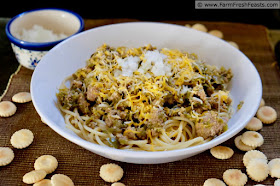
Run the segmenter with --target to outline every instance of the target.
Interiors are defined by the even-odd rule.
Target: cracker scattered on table
[[[257,112],[257,118],[258,118],[265,124],[270,124],[276,121],[277,117],[277,113],[275,109],[269,106],[263,106],[259,108]]]
[[[223,174],[223,179],[226,184],[231,186],[236,185],[244,185],[246,184],[248,179],[246,174],[242,173],[241,170],[237,169],[230,169],[226,170]]]
[[[257,147],[252,147],[245,144],[241,141],[241,136],[242,135],[238,136],[234,139],[235,146],[240,150],[243,151],[248,151],[253,150]]]
[[[66,176],[68,175],[60,174],[56,174],[52,176],[51,179],[52,186],[74,186],[74,184],[70,177]]]
[[[14,158],[14,153],[12,149],[8,147],[0,147],[0,166],[5,166],[11,163]]]
[[[210,178],[206,180],[205,181],[203,185],[204,186],[226,186],[226,185],[222,180],[215,178]]]
[[[100,176],[104,181],[109,182],[116,182],[120,180],[123,176],[124,171],[123,170],[119,165],[112,163],[107,163],[109,164],[105,164],[100,167]]]
[[[191,26],[193,27],[190,28],[200,31],[205,32],[209,31],[208,30],[205,25],[198,23],[197,23]]]
[[[277,179],[276,181],[275,179],[274,186],[280,186],[280,179]]]
[[[247,130],[256,131],[257,131],[263,128],[263,124],[262,124],[261,120],[257,119],[259,118],[253,117],[247,124],[245,127]]]
[[[208,33],[221,39],[222,39],[224,35],[223,34],[220,30],[212,30],[208,32]]]
[[[43,155],[41,156],[35,160],[34,166],[35,170],[45,170],[47,174],[49,174],[53,172],[58,166],[58,162],[56,158],[54,156],[50,155]]]
[[[273,165],[277,164],[280,164],[280,158],[275,158],[271,160],[270,160],[268,164],[268,165],[270,169]]]
[[[272,168],[269,168],[269,173],[272,178],[280,178],[280,164],[276,164],[274,165],[270,167]]]
[[[269,175],[270,173],[271,177],[276,178],[280,178],[280,158],[275,158],[271,160],[271,162],[270,160],[268,164],[269,168]]]
[[[113,186],[124,186],[126,185],[120,182],[116,182],[110,185]]]
[[[188,24],[183,25],[188,28],[191,28],[191,26],[192,25]]]
[[[258,150],[251,150],[247,152],[246,152],[243,157],[243,163],[245,167],[246,167],[251,160],[256,158],[261,159],[267,160],[267,156],[262,152]]]
[[[22,149],[27,147],[33,142],[34,136],[32,132],[28,129],[22,129],[17,131],[11,136],[11,137],[10,141],[13,147],[17,148],[18,149]]]
[[[32,184],[38,182],[46,177],[47,174],[46,173],[44,170],[35,170],[31,171],[27,173],[23,176],[23,182],[27,184]]]
[[[239,47],[237,43],[233,41],[228,41],[229,44],[238,49],[239,49]]]
[[[246,145],[254,147],[259,147],[264,143],[264,139],[262,135],[259,133],[255,131],[248,131],[244,132],[241,136],[241,141]]]
[[[1,102],[0,103],[0,117],[9,117],[15,114],[17,109],[16,105],[13,103],[9,101],[3,101]]]
[[[18,103],[24,103],[29,102],[33,99],[31,99],[31,94],[28,92],[20,92],[16,94],[12,97],[12,101]]]
[[[212,155],[213,156],[218,159],[228,159],[232,157],[234,153],[234,152],[231,148],[224,146],[217,146],[212,148],[211,147],[210,152]]]
[[[264,180],[268,177],[269,173],[269,168],[267,162],[268,161],[264,159],[260,159],[256,158],[254,159],[250,160],[246,168],[247,173],[250,178],[255,181],[260,182]]]
[[[259,108],[265,106],[265,102],[263,98],[262,98],[260,103]]]
[[[52,186],[51,180],[49,179],[44,179],[40,181],[33,184],[33,186]]]

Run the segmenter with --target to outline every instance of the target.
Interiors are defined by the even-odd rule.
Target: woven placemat
[[[24,185],[22,181],[22,177],[25,173],[34,169],[33,164],[36,158],[44,154],[49,154],[53,155],[58,159],[59,165],[55,172],[47,176],[48,179],[55,173],[67,174],[74,181],[75,185],[111,185],[102,180],[99,176],[99,169],[102,164],[113,162],[119,164],[124,170],[125,174],[121,182],[127,185],[202,185],[207,178],[217,178],[222,179],[223,172],[228,169],[233,168],[241,169],[243,173],[246,171],[242,161],[244,153],[237,149],[233,142],[233,138],[225,142],[224,144],[234,149],[235,153],[232,158],[225,160],[218,160],[211,156],[210,152],[208,151],[184,160],[170,163],[153,165],[139,165],[113,161],[92,153],[70,142],[59,135],[46,125],[42,123],[31,102],[22,104],[16,104],[18,110],[14,116],[7,118],[0,118],[0,146],[5,146],[12,147],[10,143],[10,138],[13,133],[22,128],[27,128],[33,131],[35,138],[31,146],[25,149],[19,150],[13,148],[15,155],[13,162],[7,166],[0,167],[0,185]],[[273,52],[269,44],[267,36],[267,31],[264,26],[221,22],[202,22],[210,29],[220,29],[224,34],[225,40],[230,40],[238,43],[242,52],[252,60],[260,74],[263,82],[263,96],[267,105],[274,107],[279,113],[280,109],[280,81],[279,70],[275,64],[275,60]],[[259,149],[267,155],[269,159],[280,157],[280,130],[279,119],[272,125],[266,126],[259,132],[264,136],[265,142]],[[2,100],[10,100],[13,95],[20,91],[29,91],[31,76],[33,71],[21,67],[17,74],[14,75],[10,83],[8,90]],[[101,25],[132,20],[86,20],[86,28],[90,28]],[[267,185],[272,185],[275,179],[270,177],[261,183]],[[168,22],[183,25],[187,23],[193,24],[194,22],[179,21],[177,22]],[[249,186],[257,183],[249,179],[248,184]]]

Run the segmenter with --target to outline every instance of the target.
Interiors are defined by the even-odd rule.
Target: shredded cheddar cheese
[[[206,64],[200,61],[195,54],[192,54],[178,50],[165,48],[159,49],[149,45],[143,47],[135,48],[120,47],[116,48],[104,44],[95,51],[87,62],[87,66],[78,70],[72,75],[70,88],[63,86],[60,90],[58,96],[62,109],[69,111],[74,112],[73,116],[82,115],[78,120],[70,116],[66,118],[67,122],[71,124],[75,131],[81,131],[86,139],[91,138],[99,144],[120,147],[118,146],[132,145],[127,140],[133,140],[134,146],[140,146],[145,142],[147,146],[142,148],[151,151],[157,150],[160,142],[162,147],[167,143],[176,144],[174,143],[195,139],[196,133],[195,128],[197,123],[206,122],[202,127],[209,127],[213,126],[208,124],[211,119],[218,124],[217,132],[208,136],[203,134],[199,135],[206,138],[221,133],[220,129],[224,123],[216,120],[217,114],[226,121],[229,117],[231,100],[226,87],[232,76],[230,69],[220,68]],[[106,132],[107,138],[98,136],[93,139],[96,134],[101,134]],[[86,136],[86,131],[93,133]],[[82,122],[85,120],[83,124],[78,125],[77,122]],[[86,125],[85,129],[81,129],[82,125]],[[198,132],[206,133],[204,129]],[[162,131],[167,131],[163,136]],[[201,137],[196,139],[201,141]],[[192,126],[186,126],[187,123]],[[166,125],[168,129],[164,130]],[[185,146],[190,145],[186,143]]]

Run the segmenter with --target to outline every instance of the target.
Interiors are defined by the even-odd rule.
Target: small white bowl
[[[190,157],[218,145],[231,138],[243,129],[246,124],[255,114],[258,108],[262,95],[262,83],[256,68],[244,54],[223,40],[217,38],[212,35],[181,26],[159,23],[152,23],[138,22],[109,25],[100,27],[83,32],[55,46],[42,60],[35,70],[32,77],[31,84],[31,91],[33,103],[37,111],[43,120],[54,130],[62,136],[71,141],[99,155],[115,160],[132,163],[145,164],[166,163]],[[57,99],[56,94],[61,83],[65,78],[72,74],[79,68],[85,67],[86,61],[96,49],[104,43],[114,47],[122,46],[131,47],[138,47],[150,44],[159,48],[163,48],[178,49],[192,53],[196,53],[200,59],[210,64],[227,68],[231,68],[234,75],[231,84],[230,89],[233,102],[233,108],[237,111],[237,106],[242,100],[244,103],[240,110],[234,114],[228,123],[228,130],[207,143],[183,149],[169,151],[155,152],[135,151],[121,150],[97,145],[82,139],[65,126],[64,118],[59,110],[56,106]]]
[[[53,47],[60,42],[71,36],[80,32],[84,29],[84,23],[82,18],[77,14],[71,11],[63,9],[51,8],[44,8],[42,9],[37,9],[25,12],[22,13],[14,17],[7,23],[6,28],[6,33],[11,43],[12,48],[19,63],[25,67],[30,69],[34,69],[37,65],[43,56]],[[41,26],[45,29],[51,30],[57,34],[63,33],[67,36],[66,38],[54,41],[48,42],[33,42],[21,40],[20,38],[17,38],[17,34],[22,32],[23,29],[30,30],[35,24]]]

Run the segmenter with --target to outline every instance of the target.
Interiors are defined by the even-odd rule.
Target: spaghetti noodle
[[[231,99],[226,89],[233,75],[230,69],[220,68],[206,64],[197,59],[197,55],[165,48],[158,50],[150,45],[138,48],[130,48],[122,47],[114,48],[104,44],[93,53],[86,66],[78,70],[63,82],[57,95],[59,108],[64,115],[66,126],[84,139],[100,145],[123,149],[153,151],[159,151],[180,149],[204,143],[225,131],[227,127],[227,122],[231,116]],[[66,82],[70,82],[70,87],[66,87]]]

